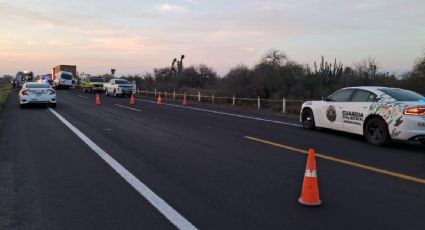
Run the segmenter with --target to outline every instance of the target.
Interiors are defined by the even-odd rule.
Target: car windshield
[[[130,82],[126,80],[116,80],[115,83],[118,84],[130,84]]]
[[[383,88],[379,90],[387,94],[393,98],[398,101],[425,101],[425,97],[415,92],[407,90],[395,88]]]
[[[36,88],[50,88],[50,85],[48,84],[27,84],[26,87],[27,88],[31,89]]]
[[[72,75],[67,74],[63,74],[62,73],[61,78],[68,80],[72,80]]]
[[[91,77],[90,82],[99,82],[103,83],[105,81],[101,78],[92,78]]]

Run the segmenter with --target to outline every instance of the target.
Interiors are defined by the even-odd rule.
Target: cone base
[[[301,197],[298,199],[299,203],[300,203],[306,206],[319,206],[323,203],[321,202],[323,201],[319,200],[316,202],[307,202],[303,201]]]

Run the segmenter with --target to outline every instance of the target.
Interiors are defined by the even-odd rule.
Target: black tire
[[[56,108],[57,106],[57,104],[55,103],[53,103],[49,106],[52,108]]]
[[[20,104],[20,106],[18,106],[22,109],[26,107],[25,106],[24,104]]]
[[[307,108],[302,111],[301,118],[302,125],[304,129],[313,130],[316,128],[315,124],[314,115],[312,110],[308,108]]]
[[[364,136],[367,142],[374,145],[378,146],[382,146],[386,144],[391,140],[390,136],[386,122],[383,119],[379,117],[374,117],[370,119],[369,119],[365,125],[364,130]]]

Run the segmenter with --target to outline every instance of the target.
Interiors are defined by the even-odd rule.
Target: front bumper
[[[121,90],[117,91],[117,94],[128,95],[135,94],[136,90],[129,90],[125,89],[127,90]]]
[[[91,90],[97,92],[99,92],[104,91],[103,87],[92,87]]]

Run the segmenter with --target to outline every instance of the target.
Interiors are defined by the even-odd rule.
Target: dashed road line
[[[173,224],[179,229],[198,229],[193,225],[185,218],[151,190],[150,188],[137,178],[123,166],[97,145],[90,139],[84,134],[69,122],[62,116],[54,110],[49,108],[49,111],[54,115],[85,143],[116,172],[134,188],[138,192],[161,213]]]
[[[124,108],[135,111],[140,112],[142,111],[140,110],[135,108],[129,107],[122,105],[118,104],[114,104],[114,105],[119,107]]]
[[[422,184],[425,184],[425,179],[412,176],[387,170],[374,167],[350,161],[329,156],[324,154],[316,153],[315,155],[316,157],[343,164],[348,165],[359,168],[377,173],[402,179]],[[249,136],[245,136],[244,138],[250,140],[261,143],[289,150],[295,152],[303,154],[308,154],[308,151],[294,147],[282,144],[277,143],[262,139],[254,137]]]
[[[178,108],[187,109],[197,111],[206,112],[210,113],[223,115],[235,117],[248,119],[277,124],[291,126],[297,127],[301,127],[301,125],[293,123],[279,121],[266,119],[256,117],[248,116],[237,114],[229,113],[213,110],[197,108],[196,107],[184,106],[174,104],[164,103],[162,101],[162,105],[165,105]],[[148,100],[140,99],[135,99],[137,100],[155,104],[156,102]]]

